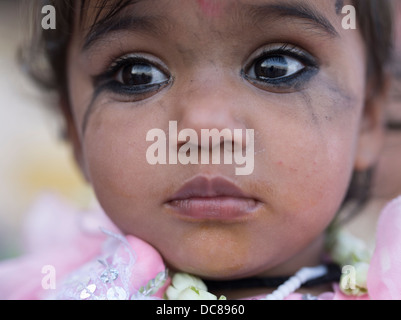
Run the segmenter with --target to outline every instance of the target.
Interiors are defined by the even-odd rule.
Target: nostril
[[[201,132],[201,149],[205,148],[212,149],[219,147],[228,143],[230,144],[230,140],[233,144],[233,132],[229,129],[228,128],[220,130],[216,128],[210,130],[208,129],[202,129]]]

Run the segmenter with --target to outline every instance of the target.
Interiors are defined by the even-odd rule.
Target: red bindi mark
[[[201,9],[204,14],[210,17],[216,17],[220,15],[222,11],[222,6],[221,2],[214,0],[197,0]]]

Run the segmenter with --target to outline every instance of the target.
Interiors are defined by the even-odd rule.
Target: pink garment
[[[161,257],[150,245],[135,237],[122,235],[100,208],[85,212],[78,212],[58,197],[51,194],[42,196],[33,207],[27,218],[26,242],[27,252],[25,256],[12,260],[0,263],[0,299],[24,300],[51,299],[126,299],[138,297],[142,299],[148,298],[139,294],[137,290],[166,269]],[[55,271],[55,289],[51,288],[48,276],[52,270]],[[152,295],[153,298],[162,297],[162,289],[159,293]]]
[[[20,258],[0,263],[0,299],[142,299],[161,299],[170,281],[167,275],[165,266],[159,253],[147,243],[135,237],[122,235],[100,208],[85,212],[78,212],[54,195],[45,195],[36,204],[28,217],[26,234],[27,254]],[[401,197],[392,202],[384,209],[378,225],[377,236],[377,246],[372,259],[368,277],[369,296],[365,296],[358,299],[401,299]],[[321,295],[318,299],[327,300],[357,299],[342,294],[335,284],[334,292]],[[292,294],[287,300],[298,300],[304,297],[299,294]],[[52,287],[51,271],[55,271],[54,282]]]

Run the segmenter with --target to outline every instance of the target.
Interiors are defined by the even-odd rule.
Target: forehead
[[[201,10],[205,15],[213,17],[214,16],[218,16],[222,14],[223,2],[216,1],[210,0],[197,0],[199,7]]]
[[[84,41],[84,47],[98,39],[118,31],[152,32],[161,35],[181,33],[192,28],[203,29],[214,29],[220,31],[227,31],[233,34],[249,29],[265,29],[273,24],[286,22],[286,24],[301,25],[306,31],[329,36],[338,35],[335,26],[340,26],[341,22],[339,10],[344,4],[342,0],[327,0],[323,1],[301,0],[133,0],[105,1],[81,0],[80,4],[81,8],[80,13],[79,24],[75,29],[87,31]]]

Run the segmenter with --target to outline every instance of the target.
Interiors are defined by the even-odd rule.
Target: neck
[[[258,276],[263,277],[270,277],[289,276],[295,274],[299,270],[304,267],[310,266],[314,266],[318,265],[322,263],[322,254],[324,250],[325,238],[325,234],[316,239],[308,246],[303,250],[283,263],[269,270],[259,274]]]
[[[272,282],[274,283],[284,277],[289,277],[293,275],[302,268],[307,267],[311,267],[319,265],[322,263],[322,254],[324,246],[324,236],[317,239],[301,252],[287,261],[266,272],[258,274],[257,277],[262,278],[277,278]],[[246,297],[252,297],[262,295],[266,295],[273,292],[276,288],[267,288],[262,286],[259,288],[252,285],[250,288],[241,286],[233,286],[232,289],[218,289],[213,291],[212,293],[218,296],[223,295],[230,299],[240,299]],[[327,283],[311,288],[297,290],[297,293],[304,294],[310,294],[317,296],[324,292],[331,291],[332,287],[331,283]],[[277,287],[282,284],[281,282],[277,283]]]

